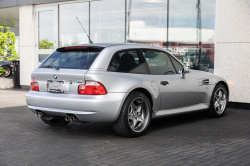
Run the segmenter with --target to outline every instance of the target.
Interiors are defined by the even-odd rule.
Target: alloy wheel
[[[226,106],[227,100],[226,95],[227,95],[225,90],[222,88],[218,88],[215,93],[214,97],[214,99],[215,97],[214,102],[215,100],[214,105],[215,110],[218,114],[222,114],[224,111]]]
[[[141,132],[148,124],[149,119],[150,115],[150,110],[148,102],[142,97],[137,97],[139,98],[134,99],[131,103],[129,107],[128,116],[128,120],[130,128],[135,132]]]

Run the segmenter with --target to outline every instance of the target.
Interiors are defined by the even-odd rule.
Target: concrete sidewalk
[[[19,90],[0,90],[0,108],[14,107],[19,106],[23,106],[27,105],[26,102],[25,96],[28,92],[29,91]]]

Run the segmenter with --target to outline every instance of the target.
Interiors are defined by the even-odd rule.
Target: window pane
[[[103,42],[107,43],[114,42],[125,42],[125,0],[104,0],[102,1],[97,1],[91,2],[91,21],[91,38],[93,42]]]
[[[78,44],[89,43],[89,40],[83,29],[80,24],[76,18],[77,16],[81,23],[88,35],[89,33],[89,5],[88,1],[83,3],[77,3],[69,4],[59,5],[59,47],[74,45]]]
[[[52,11],[43,11],[38,13],[38,25],[39,29],[38,31],[39,45],[39,49],[53,49],[54,43],[54,32],[53,34],[54,28],[54,12]]]
[[[127,10],[128,8],[127,19],[127,31],[126,33],[127,37],[127,41],[130,42],[140,43],[147,44],[159,47],[163,47],[166,48],[167,34],[167,0],[131,0],[133,1],[128,1],[128,5]]]
[[[132,73],[145,74],[149,74],[148,70],[147,65],[142,55],[140,50],[125,50],[127,51],[122,51],[118,53],[116,53],[112,59],[110,64],[108,68],[108,71],[119,72]]]
[[[169,8],[169,42],[168,49],[181,61],[189,68],[191,69],[208,71],[213,73],[214,67],[214,46],[215,24],[215,4],[216,0],[199,0],[201,1],[193,0],[188,1],[184,0],[171,0]],[[200,2],[200,4],[197,3]]]
[[[173,57],[169,55],[169,56],[173,63],[177,72],[178,74],[180,69],[182,67],[183,67],[180,63],[176,61]]]
[[[204,70],[209,72],[214,73],[214,52],[215,32],[215,14],[216,4],[216,0],[201,0],[201,23],[202,31],[201,29],[202,41],[202,53],[200,59],[200,63],[204,68]]]
[[[48,54],[39,54],[39,65],[50,55]]]
[[[143,50],[143,53],[145,57],[149,67],[150,71],[152,75],[169,75],[176,74],[176,72],[171,61],[170,60],[167,54],[163,52],[152,50]]]
[[[56,51],[51,55],[41,64],[39,68],[51,68],[55,66],[60,68],[75,69],[88,69],[91,65],[100,52],[98,51],[78,51],[60,52]]]

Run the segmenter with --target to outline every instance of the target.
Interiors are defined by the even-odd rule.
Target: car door
[[[157,50],[150,50],[142,50],[148,64],[151,73],[157,82],[158,86],[160,90],[161,110],[188,106],[196,104],[197,100],[198,92],[198,84],[194,76],[190,73],[186,73],[184,78],[181,78],[179,74],[179,70],[182,66],[177,60],[169,55],[165,52]]]

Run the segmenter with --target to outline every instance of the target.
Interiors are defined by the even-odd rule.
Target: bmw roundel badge
[[[55,78],[53,79],[57,79],[57,76],[56,75],[52,76]]]

